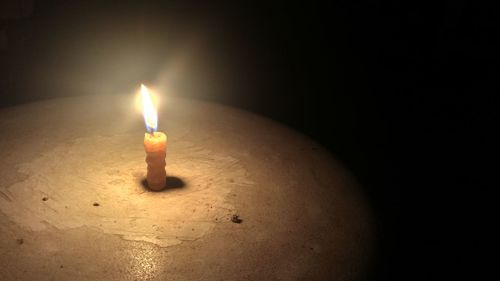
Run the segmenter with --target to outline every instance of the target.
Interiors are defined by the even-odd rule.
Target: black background
[[[34,1],[33,12],[23,17],[2,19],[0,26],[8,41],[0,51],[0,106],[6,106],[60,96],[89,94],[97,88],[113,92],[129,93],[142,81],[154,83],[165,69],[180,67],[175,80],[169,80],[177,94],[224,103],[262,114],[293,127],[321,143],[351,170],[364,186],[377,217],[380,249],[372,276],[373,280],[445,280],[463,276],[482,281],[499,275],[500,261],[495,218],[495,172],[494,135],[498,129],[497,106],[499,63],[500,9],[475,1],[436,1],[432,3],[405,1],[337,1],[205,3],[188,1]]]

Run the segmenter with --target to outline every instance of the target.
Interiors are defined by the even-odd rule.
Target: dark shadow
[[[147,180],[148,179],[144,178],[141,180],[141,184],[147,191],[158,192],[163,192],[171,190],[184,188],[186,185],[184,181],[180,178],[173,176],[167,176],[166,179],[166,187],[163,189],[159,191],[154,191],[150,189],[149,189],[148,185]]]

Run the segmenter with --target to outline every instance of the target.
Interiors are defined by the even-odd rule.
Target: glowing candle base
[[[145,150],[147,154],[146,158],[147,168],[147,182],[148,186],[151,190],[158,191],[164,189],[166,186],[166,172],[165,168],[166,164],[165,157],[166,159],[166,144],[167,138],[165,134],[161,132],[155,132],[152,134],[146,132],[144,139],[144,144]]]

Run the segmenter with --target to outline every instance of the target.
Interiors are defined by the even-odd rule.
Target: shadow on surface
[[[154,192],[164,192],[176,189],[180,189],[185,187],[186,185],[184,181],[180,178],[173,176],[167,176],[166,179],[166,187],[160,191],[156,191],[149,189],[146,177],[141,180],[141,184],[145,190],[149,191]]]

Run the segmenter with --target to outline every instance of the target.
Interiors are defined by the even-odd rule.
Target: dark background
[[[496,211],[495,174],[494,135],[498,129],[497,106],[500,42],[500,9],[474,1],[435,1],[431,4],[411,1],[307,1],[298,4],[291,1],[216,3],[184,1],[26,1],[5,1],[0,7],[0,103],[2,107],[49,98],[105,92],[130,94],[143,82],[165,86],[171,94],[210,100],[243,108],[283,122],[320,142],[351,170],[363,185],[369,197],[378,222],[379,251],[372,275],[373,280],[445,280],[460,277],[482,280],[498,277],[500,264]]]

